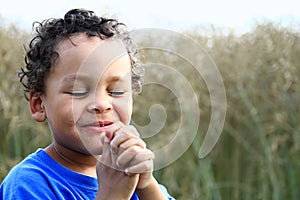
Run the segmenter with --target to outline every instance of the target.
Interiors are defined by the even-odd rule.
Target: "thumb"
[[[105,142],[110,143],[110,142],[113,138],[114,137],[114,133],[111,131],[106,131],[105,133],[104,144]]]
[[[110,140],[106,135],[106,133],[103,141],[102,154],[100,157],[100,160],[99,161],[103,164],[110,167],[111,165],[111,160],[110,145]]]

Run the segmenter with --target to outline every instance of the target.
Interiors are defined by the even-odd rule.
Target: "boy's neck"
[[[57,162],[67,168],[78,173],[86,175],[93,177],[97,177],[96,170],[97,159],[93,155],[89,155],[78,152],[71,151],[71,150],[64,147],[54,142],[54,143],[50,144],[45,150],[47,154],[51,157]]]

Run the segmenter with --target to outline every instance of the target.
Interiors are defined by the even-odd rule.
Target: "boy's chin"
[[[102,147],[101,149],[97,148],[90,148],[85,150],[87,151],[85,152],[88,156],[89,155],[97,157],[101,155],[102,153]]]
[[[84,148],[84,153],[89,155],[98,156],[102,154],[103,147],[103,143],[104,137],[89,139],[85,138],[87,137],[82,137],[81,139],[81,143],[83,150]]]
[[[103,149],[101,142],[100,144],[94,145],[89,144],[89,145],[87,144],[82,146],[82,147],[79,151],[79,148],[77,151],[87,155],[93,156],[97,156],[96,157],[101,155],[102,153],[102,147]]]

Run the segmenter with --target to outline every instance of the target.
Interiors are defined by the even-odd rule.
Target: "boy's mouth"
[[[109,121],[98,121],[99,126],[102,127],[108,126],[113,124],[113,122]]]
[[[108,121],[100,120],[98,121],[84,125],[81,127],[89,131],[99,133],[105,132],[115,123],[112,121]]]

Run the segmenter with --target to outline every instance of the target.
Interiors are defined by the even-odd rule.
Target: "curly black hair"
[[[59,19],[52,18],[39,22],[34,22],[33,26],[35,29],[35,37],[30,41],[28,50],[26,48],[25,62],[26,66],[18,73],[20,80],[24,87],[25,97],[28,101],[28,93],[31,91],[41,93],[41,94],[45,92],[44,82],[53,64],[58,56],[58,54],[55,50],[56,46],[61,40],[69,37],[77,33],[84,33],[90,37],[96,36],[104,40],[110,38],[120,38],[124,43],[131,61],[132,70],[132,86],[133,92],[137,93],[141,91],[144,70],[141,65],[138,58],[137,49],[130,36],[125,24],[121,23],[116,19],[111,19],[97,16],[93,11],[82,9],[72,9],[65,14],[64,19],[58,18]]]

